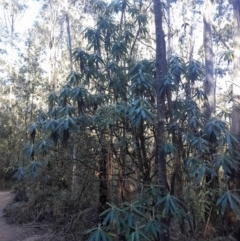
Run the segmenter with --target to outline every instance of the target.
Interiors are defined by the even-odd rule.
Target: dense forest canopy
[[[16,182],[16,200],[25,208],[16,210],[18,222],[39,221],[55,221],[69,240],[110,241],[116,240],[129,241],[152,240],[156,241],[181,240],[213,240],[217,237],[226,236],[240,240],[239,220],[240,206],[239,140],[240,128],[240,72],[240,0],[105,0],[42,0],[35,2],[31,0],[1,0],[0,31],[1,92],[0,109],[1,132],[0,139],[1,173],[6,179],[11,175]],[[34,17],[31,11],[36,12]]]

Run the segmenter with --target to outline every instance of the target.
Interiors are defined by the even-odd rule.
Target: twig
[[[207,220],[207,223],[205,227],[204,233],[204,237],[206,237],[206,234],[209,223],[211,215],[212,207],[212,205],[209,213],[209,216]]]

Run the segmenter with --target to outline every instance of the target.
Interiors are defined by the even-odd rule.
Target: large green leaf
[[[26,177],[30,179],[35,179],[41,171],[42,169],[42,163],[39,161],[32,161],[26,168]]]
[[[154,122],[155,116],[153,112],[153,108],[149,102],[145,99],[141,98],[142,99],[136,99],[133,104],[129,111],[129,112],[128,116],[131,121],[133,126],[139,127],[142,121],[145,121],[150,124]]]
[[[228,191],[225,193],[217,200],[216,205],[219,205],[221,208],[221,214],[224,215],[227,205],[228,204],[233,211],[238,215],[240,212],[239,206],[240,204],[240,199],[237,195],[230,191]]]
[[[113,241],[113,238],[117,238],[118,237],[114,234],[113,233],[104,231],[100,225],[98,228],[94,228],[86,231],[85,233],[90,235],[88,239],[88,241]]]

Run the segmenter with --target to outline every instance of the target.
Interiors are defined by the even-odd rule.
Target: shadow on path
[[[35,234],[30,235],[36,231],[37,230],[31,230],[31,228],[26,227],[17,225],[13,225],[7,224],[5,219],[3,215],[3,210],[11,201],[13,197],[13,196],[10,191],[0,191],[0,241],[41,241],[45,240],[46,236]]]

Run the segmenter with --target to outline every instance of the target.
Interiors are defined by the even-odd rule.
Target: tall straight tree
[[[231,134],[235,135],[239,140],[240,134],[240,0],[232,0],[233,8],[233,16],[234,34],[233,38],[234,50],[234,58],[233,79],[232,96],[233,104],[232,113]],[[240,190],[240,170],[231,170],[229,182],[229,189],[233,189],[237,194],[240,197],[240,192],[235,190]],[[234,236],[239,240],[240,231],[238,217],[232,211],[232,206],[227,215],[228,219],[228,223],[233,227],[235,232]],[[237,162],[240,163],[239,152],[239,144],[236,144],[233,149],[233,153]]]
[[[205,63],[205,82],[204,89],[205,87],[205,92],[208,98],[208,102],[205,109],[205,114],[210,117],[215,113],[215,107],[216,103],[215,96],[215,85],[213,73],[213,59],[212,38],[212,34],[211,11],[211,0],[205,0],[204,5],[204,11],[203,18],[204,28],[203,35],[204,43]]]
[[[208,119],[215,116],[216,107],[215,88],[215,83],[213,71],[214,67],[213,60],[213,55],[212,32],[211,9],[212,2],[211,4],[211,0],[205,0],[204,2],[203,25],[204,25],[203,34],[203,39],[205,59],[205,73],[204,90],[206,95],[208,99],[205,105],[204,114],[207,119],[207,121],[211,121],[211,119]],[[214,154],[216,153],[215,148],[217,144],[217,140],[216,136],[213,131],[209,136],[209,143],[212,148],[210,148],[210,154],[208,157],[211,163],[214,158]],[[218,185],[218,177],[216,176],[212,177],[210,173],[206,175],[206,182],[210,189],[215,189]],[[214,222],[214,215],[211,215],[212,222]],[[207,209],[206,211],[207,217],[209,216]]]
[[[154,14],[155,18],[156,40],[156,80],[157,102],[157,122],[156,129],[157,127],[156,136],[156,146],[157,154],[156,159],[158,170],[159,184],[161,188],[163,193],[168,193],[167,173],[166,166],[166,161],[163,148],[165,141],[165,125],[164,121],[165,113],[165,93],[161,91],[162,82],[164,77],[167,73],[166,49],[164,35],[163,26],[163,6],[161,0],[154,0]],[[162,221],[166,226],[167,228],[160,236],[160,241],[169,241],[169,228],[168,230],[169,223],[168,219],[163,218]]]
[[[19,23],[21,19],[24,15],[27,8],[27,6],[24,1],[20,4],[18,1],[12,0],[7,1],[3,0],[0,3],[0,7],[1,13],[0,20],[1,32],[0,34],[1,42],[3,45],[4,51],[0,51],[3,59],[1,65],[4,66],[3,71],[5,73],[7,81],[7,85],[9,89],[8,94],[8,105],[7,112],[5,110],[5,114],[8,112],[9,114],[9,134],[7,152],[8,154],[7,161],[8,164],[12,158],[13,159],[13,153],[14,146],[13,148],[14,139],[13,130],[17,128],[16,123],[17,123],[16,114],[16,107],[14,99],[17,92],[16,88],[17,84],[17,71],[16,69],[14,55],[16,55],[18,49],[17,44],[20,40],[20,38],[18,38],[18,34],[16,30],[17,23]],[[6,55],[2,55],[5,51]]]
[[[240,0],[233,0],[233,4],[234,18],[233,22],[234,26],[234,42],[233,40],[234,46],[234,60],[233,79],[232,98],[233,102],[232,117],[231,129],[231,133],[235,135],[239,138],[240,136]],[[235,183],[237,189],[238,188],[240,187],[240,180],[235,180],[239,182],[239,184]]]

